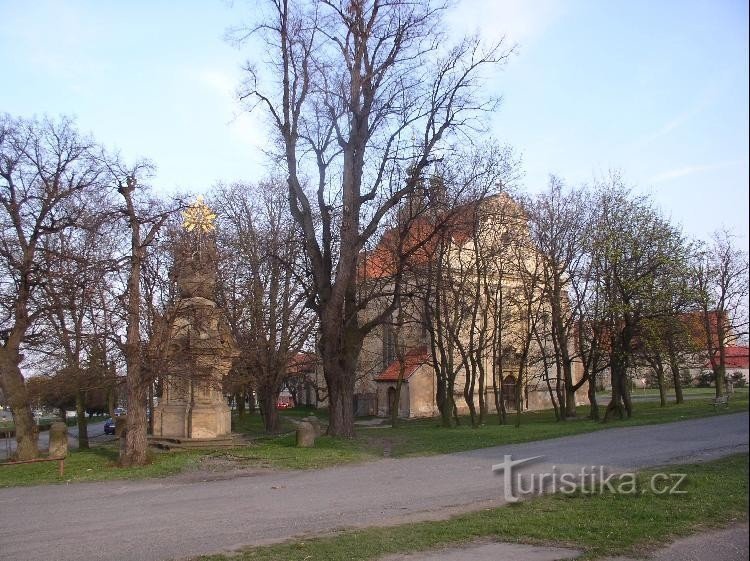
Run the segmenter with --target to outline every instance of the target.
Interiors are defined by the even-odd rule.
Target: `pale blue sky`
[[[449,20],[457,32],[479,29],[488,39],[505,34],[519,43],[518,53],[490,85],[504,96],[503,106],[491,122],[495,136],[513,145],[523,157],[526,187],[532,190],[544,185],[550,172],[575,183],[588,181],[614,167],[623,170],[627,181],[652,194],[658,205],[693,236],[703,237],[723,224],[733,230],[748,247],[748,4],[739,0],[690,1],[594,0],[461,0]],[[264,174],[262,151],[265,135],[261,118],[242,113],[232,97],[248,53],[238,51],[223,40],[225,29],[245,17],[254,4],[219,0],[33,1],[0,0],[0,110],[21,116],[66,114],[76,116],[80,128],[130,158],[146,156],[159,166],[153,186],[167,193],[179,189],[204,193],[215,181],[255,180]]]

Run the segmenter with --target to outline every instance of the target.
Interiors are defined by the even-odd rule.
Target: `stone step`
[[[209,439],[191,438],[163,437],[149,437],[149,445],[165,450],[176,449],[214,448],[232,447],[236,445],[231,435],[226,437]]]

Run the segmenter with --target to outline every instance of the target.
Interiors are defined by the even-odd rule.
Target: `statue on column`
[[[216,216],[204,202],[202,196],[183,213],[183,228],[175,243],[173,272],[178,290],[178,298],[166,315],[166,321],[160,326],[162,345],[159,362],[164,367],[162,396],[154,411],[153,440],[166,439],[208,441],[230,441],[231,421],[230,411],[222,392],[222,382],[239,353],[236,343],[223,313],[214,300],[217,277],[217,255],[214,220]]]

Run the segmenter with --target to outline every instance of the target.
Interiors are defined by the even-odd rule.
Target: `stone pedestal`
[[[180,404],[166,403],[158,406],[154,409],[154,437],[160,437],[186,439],[200,439],[225,438],[231,433],[231,415],[230,408],[224,403],[206,404]]]

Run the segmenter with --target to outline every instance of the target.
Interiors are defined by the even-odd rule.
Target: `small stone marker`
[[[65,423],[61,422],[56,422],[51,425],[49,432],[49,457],[61,459],[66,457],[68,452],[68,448],[67,427]]]
[[[315,430],[315,436],[318,437],[322,436],[323,432],[322,431],[322,427],[319,419],[315,415],[311,415],[302,419],[302,422],[307,422],[311,424]]]
[[[298,424],[296,432],[296,443],[297,447],[314,447],[316,435],[316,431],[314,426],[309,422],[303,421]]]

